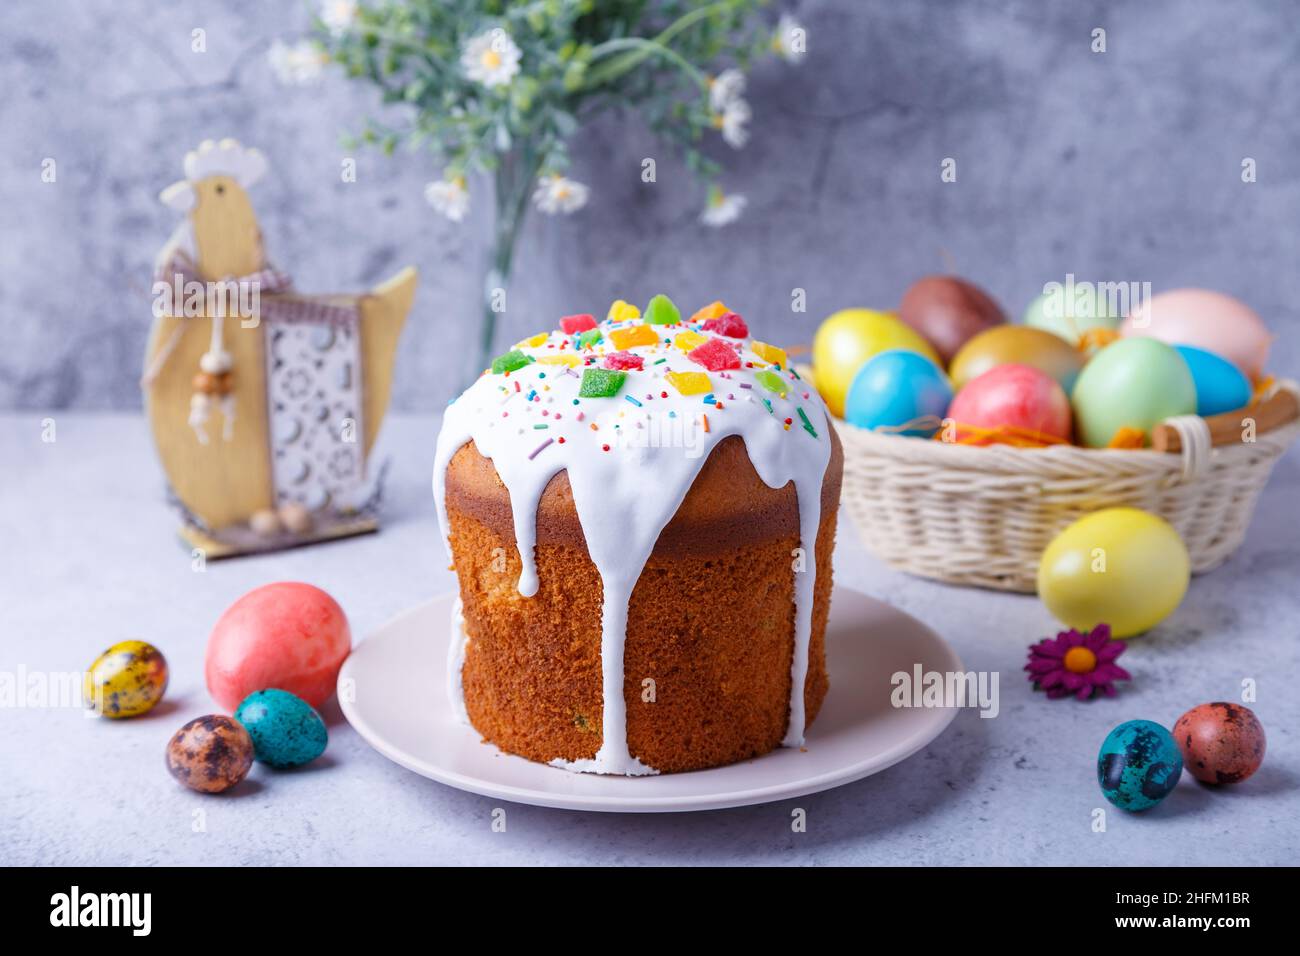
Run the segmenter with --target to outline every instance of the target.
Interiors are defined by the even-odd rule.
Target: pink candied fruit
[[[740,358],[732,346],[722,340],[714,338],[697,347],[689,352],[687,358],[711,371],[720,371],[740,368]]]
[[[561,328],[564,333],[571,335],[596,328],[596,323],[592,314],[576,314],[562,317],[560,321]]]
[[[603,368],[611,370],[642,370],[644,366],[644,358],[640,355],[625,351],[618,351],[605,355],[602,364]]]
[[[740,315],[733,312],[728,312],[719,317],[706,320],[703,325],[703,330],[733,338],[746,338],[750,333],[744,320]]]

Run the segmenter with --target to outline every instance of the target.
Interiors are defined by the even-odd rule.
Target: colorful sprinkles
[[[688,321],[668,296],[654,295],[643,311],[621,299],[611,305],[603,321],[586,312],[562,317],[555,331],[538,333],[521,340],[514,348],[494,358],[487,374],[500,375],[495,392],[502,407],[498,426],[524,435],[529,431],[551,433],[526,456],[531,461],[553,444],[564,445],[589,430],[602,451],[612,451],[620,434],[626,438],[653,430],[655,405],[679,399],[665,409],[668,419],[693,420],[707,435],[717,431],[715,416],[726,416],[727,405],[760,402],[782,432],[801,431],[820,441],[819,432],[799,399],[812,400],[808,386],[789,365],[785,350],[750,338],[745,320],[718,300],[694,312]],[[565,375],[579,379],[577,397],[561,388]],[[690,398],[709,412],[683,412],[681,398]],[[620,397],[627,404],[589,405],[590,400]],[[559,409],[571,411],[570,419],[588,426],[568,425]],[[599,431],[613,429],[613,435],[602,441]]]

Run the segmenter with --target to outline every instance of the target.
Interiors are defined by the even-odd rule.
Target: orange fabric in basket
[[[935,439],[950,444],[971,445],[1006,444],[1024,448],[1037,448],[1070,443],[1056,436],[1015,426],[1001,426],[997,428],[988,428],[958,423],[951,425],[956,431],[956,438],[950,441],[942,436],[950,429],[947,425],[936,434]]]
[[[1143,430],[1125,426],[1117,430],[1106,447],[1110,449],[1139,449],[1144,447],[1146,443],[1146,435]]]

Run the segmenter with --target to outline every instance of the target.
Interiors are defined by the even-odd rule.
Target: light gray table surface
[[[380,534],[262,557],[211,563],[198,574],[178,541],[143,418],[134,415],[57,414],[55,443],[41,442],[43,412],[0,415],[0,673],[50,673],[82,670],[108,643],[141,638],[162,647],[172,667],[171,689],[154,713],[128,722],[87,719],[75,708],[0,708],[0,862],[8,864],[1122,864],[1300,864],[1300,696],[1296,690],[1300,624],[1300,464],[1294,451],[1278,465],[1242,551],[1223,568],[1197,579],[1175,616],[1133,644],[1121,661],[1136,677],[1115,699],[1082,704],[1033,693],[1020,672],[1028,643],[1055,628],[1037,599],[943,586],[888,570],[863,550],[851,526],[842,522],[836,556],[837,580],[895,604],[949,639],[970,669],[1001,672],[1001,714],[992,720],[965,710],[939,739],[901,765],[839,789],[766,806],[689,814],[625,815],[570,812],[507,804],[455,790],[408,772],[374,752],[344,721],[334,702],[325,709],[332,736],[327,755],[307,770],[278,774],[259,765],[233,794],[209,799],[178,787],[162,765],[165,741],[185,719],[218,710],[203,687],[202,656],[209,629],[224,608],[247,590],[270,581],[298,578],[321,586],[341,601],[357,640],[396,614],[454,586],[437,531],[429,488],[437,417],[396,416],[386,423],[379,452],[392,460]],[[1215,699],[1238,699],[1243,678],[1258,682],[1257,712],[1268,732],[1268,757],[1257,776],[1233,791],[1213,792],[1185,777],[1164,805],[1141,817],[1109,812],[1104,834],[1092,831],[1093,809],[1105,805],[1095,784],[1094,761],[1100,741],[1114,724],[1139,716],[1169,725],[1189,706]],[[791,832],[791,810],[806,809],[807,832]],[[491,828],[495,806],[508,809],[505,833]]]

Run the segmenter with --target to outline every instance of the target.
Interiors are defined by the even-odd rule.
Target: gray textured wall
[[[640,302],[659,289],[690,305],[721,296],[776,341],[807,340],[821,315],[850,303],[890,307],[914,277],[947,265],[983,284],[1016,313],[1046,280],[1065,277],[1208,285],[1244,297],[1280,333],[1273,369],[1297,372],[1297,224],[1300,220],[1300,36],[1293,2],[1147,2],[806,0],[792,4],[809,27],[810,57],[800,69],[767,63],[753,76],[754,136],[744,152],[718,151],[729,162],[728,186],[751,197],[744,221],[718,233],[695,224],[699,196],[676,164],[661,160],[657,186],[638,181],[640,157],[662,154],[634,120],[603,123],[576,145],[576,177],[593,185],[592,205],[570,220],[532,219],[519,254],[503,344],[568,312],[601,309],[616,295]],[[334,75],[313,91],[279,89],[263,56],[272,38],[302,31],[307,14],[296,1],[6,0],[0,13],[0,407],[132,408],[140,404],[136,378],[149,320],[149,264],[176,221],[155,194],[179,175],[182,154],[204,137],[234,135],[268,154],[272,172],[253,192],[271,254],[307,290],[360,290],[408,261],[420,266],[422,285],[397,366],[396,407],[431,410],[449,398],[476,327],[486,203],[462,226],[436,217],[420,196],[434,169],[424,155],[359,153],[360,182],[341,184],[339,135],[374,106],[370,93]],[[791,316],[788,296],[795,286],[808,290],[809,314]],[[1247,155],[1258,161],[1258,183],[1242,184],[1239,164]],[[957,158],[958,182],[941,184],[938,163]],[[1089,52],[1094,26],[1108,30],[1108,53]],[[44,157],[58,160],[58,183],[39,181]],[[190,52],[190,30],[207,30],[208,52]]]

